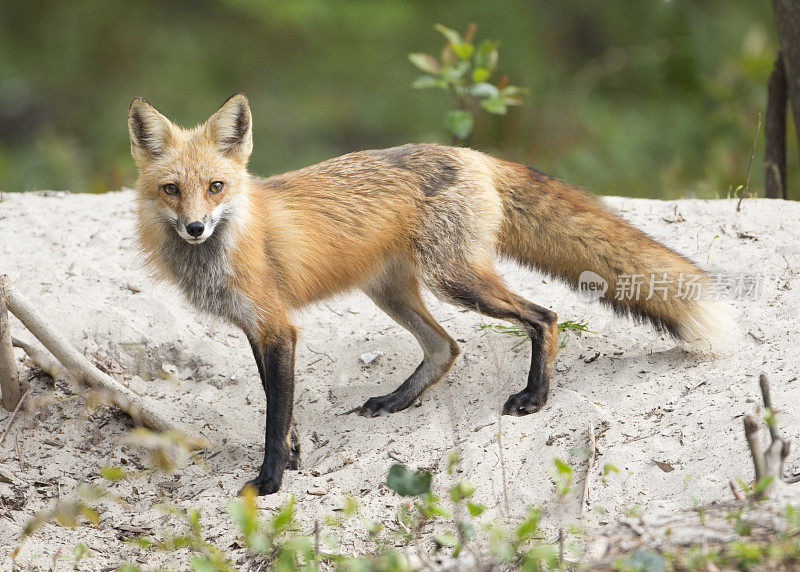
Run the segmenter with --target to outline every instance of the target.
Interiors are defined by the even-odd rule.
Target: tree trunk
[[[787,94],[786,77],[783,62],[782,53],[779,51],[776,57],[774,67],[768,82],[767,105],[765,116],[765,131],[766,147],[764,160],[765,182],[765,194],[767,198],[786,198],[786,132]]]
[[[773,11],[780,45],[781,58],[786,89],[797,135],[800,135],[800,2],[796,0],[772,0]],[[786,196],[786,188],[784,180],[783,195]]]

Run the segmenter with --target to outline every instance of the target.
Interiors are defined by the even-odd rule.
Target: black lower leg
[[[525,329],[531,340],[531,364],[526,387],[520,392],[510,396],[503,406],[503,414],[520,416],[529,414],[537,411],[543,407],[547,400],[550,376],[550,340],[546,339],[552,329],[550,325],[539,320],[523,322]]]
[[[289,434],[292,418],[294,383],[294,355],[296,335],[292,329],[271,343],[255,343],[251,341],[259,368],[266,397],[266,418],[264,459],[258,476],[247,484],[254,487],[259,495],[275,493],[280,488],[283,472],[291,462],[291,448],[289,442]]]
[[[292,424],[289,440],[290,446],[290,459],[287,468],[291,470],[298,470],[300,467],[300,446],[299,437],[297,433],[296,426]],[[264,351],[258,347],[259,345],[254,338],[248,335],[247,338],[253,352],[261,381],[263,387],[266,387],[265,372],[263,359],[264,355]]]
[[[531,341],[531,364],[526,387],[521,392],[511,395],[503,406],[503,413],[511,415],[525,415],[538,411],[546,403],[549,386],[550,366],[554,356],[557,333],[557,317],[554,312],[530,302],[508,290],[499,277],[490,274],[485,276],[475,276],[443,284],[443,291],[454,301],[485,315],[495,318],[515,322],[523,326]]]

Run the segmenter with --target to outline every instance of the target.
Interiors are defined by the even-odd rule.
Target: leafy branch
[[[498,50],[500,42],[495,40],[485,40],[476,45],[474,39],[478,26],[472,22],[463,35],[438,23],[433,27],[444,36],[447,42],[443,48],[439,59],[427,53],[412,53],[408,55],[410,62],[427,75],[418,76],[411,84],[414,89],[440,89],[448,92],[452,97],[454,109],[449,110],[445,115],[444,124],[451,136],[453,144],[460,144],[468,138],[474,127],[473,113],[478,107],[494,115],[505,115],[509,106],[521,105],[525,89],[509,84],[508,75],[502,75],[497,83],[490,82],[497,69],[499,57]]]

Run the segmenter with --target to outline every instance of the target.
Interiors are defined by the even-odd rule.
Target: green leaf
[[[490,72],[494,71],[497,61],[497,48],[499,45],[499,41],[484,40],[477,49],[475,55],[475,63],[476,67],[481,67],[485,68]]]
[[[472,516],[476,517],[482,514],[486,509],[484,505],[477,503],[468,502],[467,507],[469,512]]]
[[[516,531],[517,538],[521,541],[527,540],[532,537],[537,533],[539,524],[541,517],[541,513],[536,509],[528,509],[527,517],[518,527]]]
[[[462,43],[462,39],[460,35],[457,31],[438,23],[434,25],[434,29],[441,33],[448,41],[449,43],[454,45],[457,44]]]
[[[602,470],[604,476],[608,476],[611,473],[616,473],[618,474],[620,472],[618,468],[614,465],[610,463],[605,463]]]
[[[524,95],[529,91],[527,89],[512,85],[508,85],[499,92],[505,96]]]
[[[491,71],[486,68],[482,67],[476,67],[473,71],[472,76],[473,82],[477,84],[483,82],[487,81],[491,76]]]
[[[457,484],[450,488],[449,493],[450,497],[453,502],[457,503],[471,496],[475,490],[474,485],[466,481],[462,481],[457,483]]]
[[[505,99],[500,96],[495,97],[491,97],[481,101],[481,105],[484,109],[490,113],[500,115],[505,115],[507,111],[507,105]]]
[[[559,473],[566,476],[572,476],[573,469],[567,464],[558,458],[554,458],[553,461],[556,468]]]
[[[470,112],[465,110],[450,110],[445,117],[445,127],[455,137],[462,140],[469,136],[473,128],[473,118]]]
[[[559,568],[559,563],[558,554],[555,547],[551,545],[540,544],[531,548],[525,555],[521,569],[524,571],[538,571],[546,569],[549,570],[555,570]],[[546,563],[545,567],[540,566],[542,562]]]
[[[485,56],[483,65],[492,72],[496,70],[498,63],[499,57],[498,50],[494,49],[489,51]]]
[[[189,559],[189,563],[192,569],[197,572],[215,572],[217,568],[210,558],[206,557],[200,558],[202,557],[194,556]]]
[[[496,86],[486,82],[478,83],[471,87],[471,94],[476,97],[485,98],[493,98],[498,97],[499,93],[500,93]]]
[[[441,70],[441,77],[448,82],[455,83],[464,75],[469,68],[469,62],[463,61],[459,61],[453,66],[444,66]]]
[[[651,550],[637,550],[628,557],[622,560],[623,569],[632,572],[665,572],[666,568],[666,564],[663,557]]]
[[[754,490],[754,495],[758,497],[773,483],[774,477],[769,475],[764,477],[755,483]]]
[[[102,477],[110,481],[117,481],[126,478],[126,472],[121,468],[117,466],[105,466],[100,468],[100,473]]]
[[[454,535],[450,533],[444,533],[439,535],[434,536],[434,541],[441,546],[454,546],[458,543],[458,539]]]
[[[413,472],[401,464],[393,464],[388,473],[386,483],[389,488],[398,494],[405,497],[419,496],[430,491],[430,487],[432,476],[430,472],[426,471],[421,471]]]
[[[474,52],[474,47],[471,43],[465,42],[461,42],[452,44],[451,49],[463,60],[467,60],[471,58]]]
[[[410,62],[422,71],[436,75],[440,74],[440,66],[438,61],[431,55],[423,53],[411,53],[407,55]]]
[[[411,84],[412,88],[417,89],[437,88],[446,90],[448,87],[448,83],[443,79],[428,75],[416,77]]]
[[[471,523],[465,521],[461,521],[457,524],[465,541],[470,539],[475,535],[475,530]]]
[[[294,515],[294,495],[290,495],[286,503],[275,515],[273,521],[273,529],[277,532],[281,532],[287,529],[292,523]]]

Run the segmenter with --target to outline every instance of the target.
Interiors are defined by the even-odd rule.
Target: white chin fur
[[[697,302],[690,317],[683,320],[679,333],[691,351],[707,353],[723,353],[732,348],[740,333],[737,325],[733,318],[732,308],[728,302],[723,300],[702,300]]]

